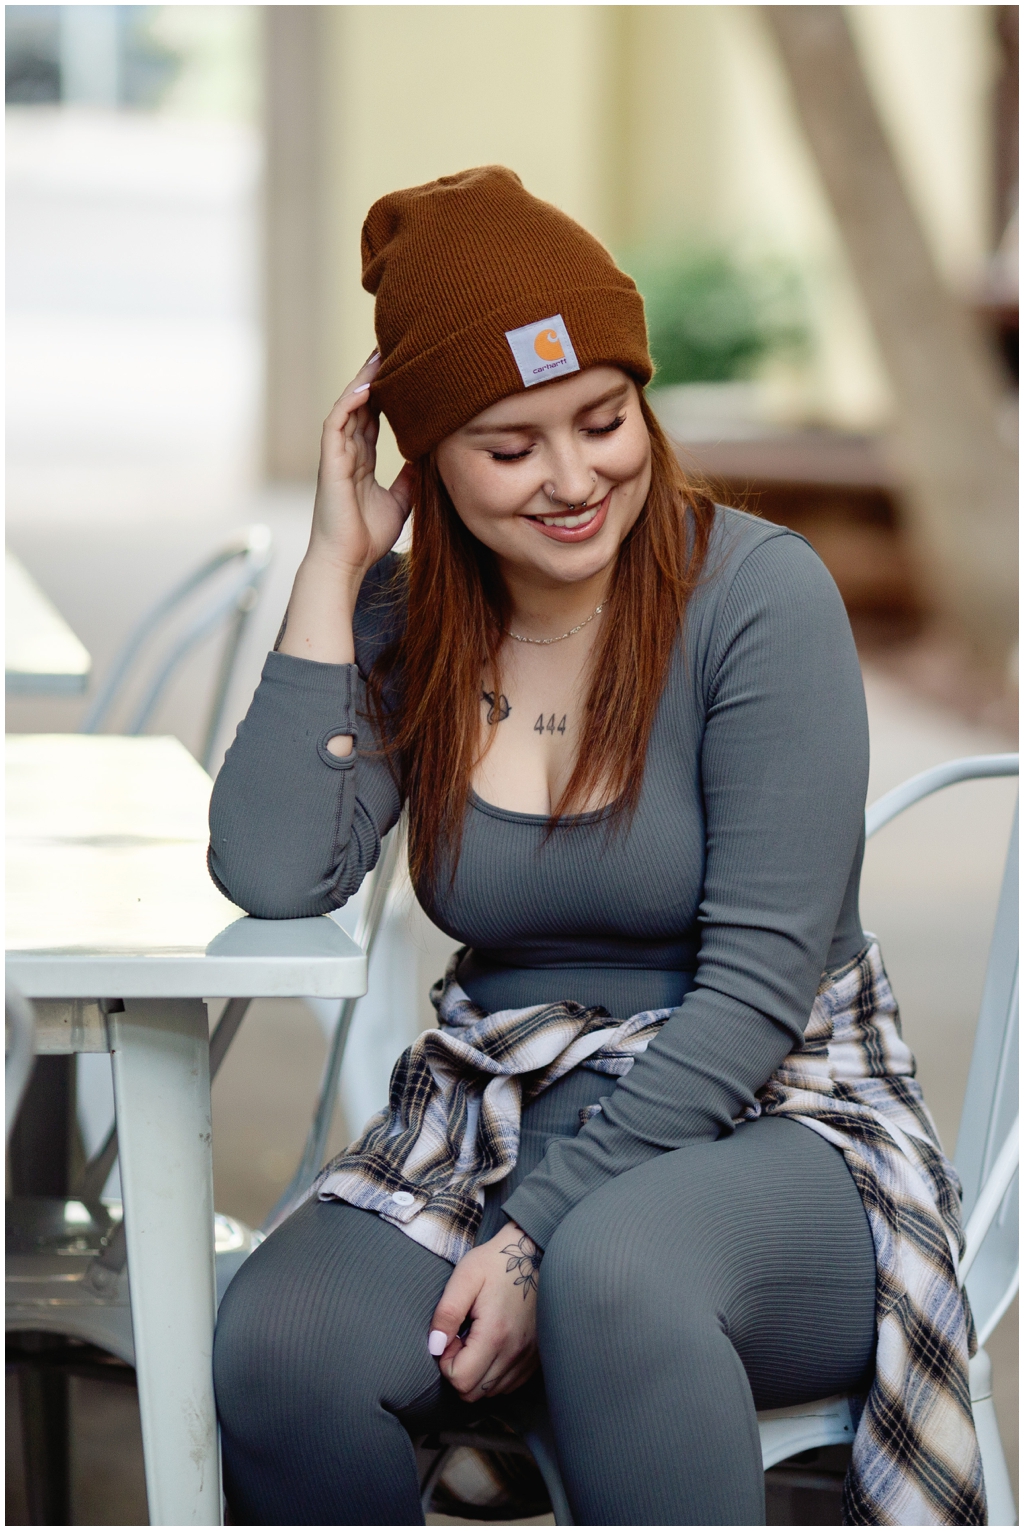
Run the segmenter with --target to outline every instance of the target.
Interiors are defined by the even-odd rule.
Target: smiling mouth
[[[610,489],[605,497],[597,504],[573,513],[528,516],[528,518],[546,534],[560,540],[583,540],[588,535],[597,532],[603,524],[611,496]]]
[[[542,525],[566,528],[573,528],[587,524],[594,519],[600,509],[600,505],[586,509],[578,514],[574,514],[559,516],[538,516],[530,518],[540,521]]]

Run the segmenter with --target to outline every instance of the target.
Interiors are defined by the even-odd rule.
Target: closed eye
[[[619,415],[607,425],[599,427],[592,427],[586,428],[584,434],[592,437],[609,435],[618,429],[625,421],[625,415]],[[513,462],[525,459],[532,450],[532,446],[515,453],[502,453],[492,450],[488,455],[496,462]]]
[[[586,433],[591,436],[604,435],[609,435],[620,427],[625,422],[625,415],[619,415],[611,422],[607,426],[587,428]]]

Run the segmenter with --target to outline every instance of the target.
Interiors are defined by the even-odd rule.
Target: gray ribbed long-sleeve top
[[[471,795],[455,880],[416,890],[431,920],[468,948],[458,972],[463,988],[488,1011],[567,997],[625,1017],[642,1009],[677,1006],[654,1041],[576,1138],[554,1140],[541,1164],[515,1189],[504,1209],[543,1248],[566,1211],[598,1185],[661,1152],[724,1133],[802,1035],[822,972],[846,962],[865,944],[857,909],[868,757],[866,711],[857,656],[839,592],[803,538],[737,511],[719,509],[703,580],[692,598],[652,731],[639,806],[628,824],[605,811],[582,814],[548,838],[544,817],[500,809]],[[355,614],[356,665],[329,665],[273,652],[215,784],[211,806],[210,871],[231,900],[263,919],[308,916],[340,907],[358,889],[403,805],[385,760],[358,747],[367,737],[363,681],[376,655],[400,630],[403,612],[390,554],[367,575]],[[357,736],[352,755],[336,758],[325,746],[337,733]]]

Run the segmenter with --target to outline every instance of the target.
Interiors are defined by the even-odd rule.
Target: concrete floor
[[[221,748],[244,711],[279,621],[308,530],[311,487],[258,488],[256,466],[259,353],[252,261],[256,172],[253,141],[238,129],[42,113],[9,114],[10,378],[8,541],[92,652],[97,676],[138,614],[238,524],[260,519],[273,529],[276,560],[241,659]],[[924,1086],[948,1150],[953,1147],[1015,788],[1010,782],[962,786],[917,809],[868,848],[863,891],[864,924],[879,934]],[[255,1003],[214,1087],[214,1167],[217,1207],[258,1225],[284,1187],[301,1149],[325,1054],[324,1017],[295,1000]],[[391,930],[405,954],[403,971],[377,980],[353,1030],[331,1144],[341,1146],[384,1097],[390,1062],[430,1018],[425,989],[442,970],[451,942],[428,924],[406,891],[392,908]],[[133,1395],[104,1383],[76,1384],[77,1521],[136,1525],[145,1519]],[[872,736],[871,798],[925,766],[956,756],[1014,747],[994,731],[969,725],[869,667],[866,677]],[[196,748],[213,652],[197,653],[180,675],[155,725]],[[1017,1305],[990,1340],[1003,1440],[1016,1477]],[[83,702],[22,700],[8,704],[7,729],[18,732],[74,730]],[[22,1524],[16,1410],[8,1409],[8,1524]]]

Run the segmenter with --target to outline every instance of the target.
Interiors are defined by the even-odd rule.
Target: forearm
[[[349,665],[355,662],[353,618],[363,573],[339,563],[311,539],[310,546],[296,574],[278,651],[293,657],[334,665]],[[327,745],[333,755],[348,756],[353,748],[352,735],[338,735]]]
[[[575,1138],[555,1139],[540,1164],[503,1204],[503,1210],[543,1249],[563,1217],[582,1199],[605,1182],[658,1155],[727,1134],[762,1085],[798,1041],[786,1028],[709,992],[694,989],[621,1081],[611,1081],[599,1115],[592,1118]]]

